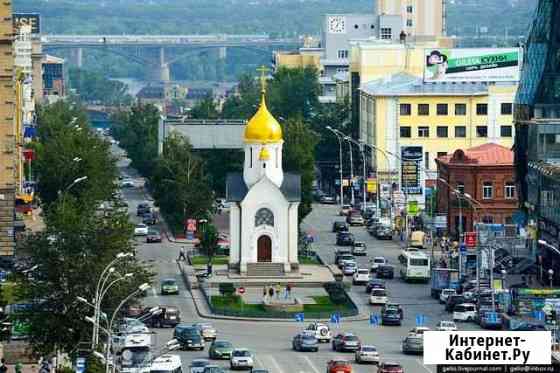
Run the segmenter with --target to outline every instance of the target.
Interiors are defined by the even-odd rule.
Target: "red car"
[[[383,362],[385,363],[380,363],[377,368],[377,373],[404,373],[404,371],[401,365],[395,362]]]
[[[352,367],[349,361],[343,360],[330,360],[327,364],[327,373],[352,373]]]

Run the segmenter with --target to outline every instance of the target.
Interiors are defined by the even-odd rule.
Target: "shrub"
[[[343,283],[339,282],[330,282],[323,285],[330,298],[333,304],[341,305],[342,304],[346,304],[348,301],[346,293],[344,289]]]
[[[230,296],[234,294],[235,292],[235,288],[233,284],[231,283],[220,283],[219,286],[219,291],[222,296]]]

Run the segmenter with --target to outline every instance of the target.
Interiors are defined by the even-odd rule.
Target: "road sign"
[[[497,323],[498,317],[497,313],[495,312],[488,312],[487,315],[487,317],[490,323]]]
[[[416,326],[421,326],[425,325],[426,319],[425,315],[419,314],[417,315],[416,316]]]
[[[476,246],[476,232],[466,232],[464,237],[466,246],[471,248]]]
[[[86,365],[86,359],[82,357],[80,357],[76,359],[75,369],[76,373],[82,373],[85,371]]]
[[[540,321],[544,321],[545,319],[545,313],[542,311],[533,311],[533,317],[538,320]]]
[[[332,314],[331,314],[330,318],[330,322],[338,325],[339,324],[340,324],[341,319],[340,314],[336,313]]]
[[[297,313],[294,315],[295,317],[296,322],[304,322],[304,313]]]
[[[245,292],[245,288],[243,287],[239,287],[237,290],[238,293],[240,294],[244,294]]]
[[[371,313],[369,319],[369,324],[373,326],[378,326],[380,323],[380,317],[376,314]]]

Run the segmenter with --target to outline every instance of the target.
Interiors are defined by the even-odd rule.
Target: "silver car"
[[[402,345],[402,352],[405,354],[422,354],[423,352],[423,339],[422,335],[414,334],[416,335],[409,335],[403,340]]]
[[[203,359],[193,359],[191,363],[189,369],[190,367],[190,373],[203,373],[206,366],[210,364],[209,360]]]
[[[207,323],[196,323],[192,326],[198,329],[201,335],[206,341],[209,340],[215,340],[217,336],[217,332],[216,330],[211,324]]]
[[[362,345],[359,350],[356,351],[355,356],[355,360],[357,364],[366,363],[370,363],[379,364],[379,354],[375,346],[369,345]]]

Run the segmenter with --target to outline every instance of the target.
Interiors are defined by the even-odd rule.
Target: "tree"
[[[200,101],[191,109],[190,114],[192,118],[197,119],[218,119],[218,112],[214,101],[211,95],[206,97]]]
[[[202,229],[200,240],[200,247],[202,251],[208,256],[208,263],[211,263],[218,243],[218,232],[215,226],[210,223],[206,223]]]
[[[133,98],[127,93],[128,89],[127,85],[117,80],[111,80],[107,78],[101,73],[77,68],[69,68],[69,83],[72,88],[76,89],[79,94],[82,101],[87,102],[100,103],[106,105],[113,105],[130,104]]]

